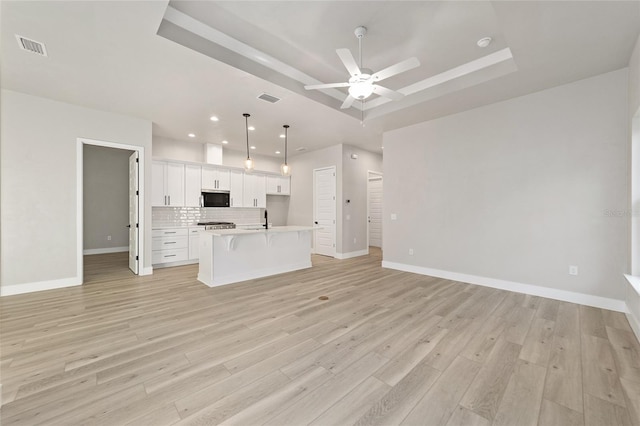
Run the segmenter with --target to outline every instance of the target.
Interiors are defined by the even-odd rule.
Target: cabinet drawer
[[[172,262],[184,261],[188,259],[188,248],[184,248],[171,250],[160,250],[152,252],[152,263],[155,264],[165,263]]]
[[[170,236],[166,236],[168,237],[154,238],[152,240],[152,251],[172,249],[187,248],[188,246],[188,236],[176,236],[178,237]]]
[[[168,228],[166,229],[153,229],[152,232],[152,237],[179,236],[187,236],[188,234],[188,229],[186,228]]]
[[[204,226],[199,226],[201,227],[190,227],[188,230],[189,235],[199,235],[200,233],[201,232],[205,230]]]

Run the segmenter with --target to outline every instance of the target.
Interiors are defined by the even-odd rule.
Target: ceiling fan
[[[349,94],[342,104],[341,109],[345,109],[350,107],[356,99],[363,101],[373,93],[394,100],[399,100],[403,98],[404,94],[381,86],[375,83],[383,80],[419,66],[420,62],[417,58],[413,57],[395,64],[375,73],[368,69],[362,67],[362,39],[367,31],[366,27],[359,25],[354,32],[359,42],[359,53],[360,67],[356,62],[353,56],[347,48],[337,49],[336,52],[351,76],[347,82],[311,85],[304,86],[306,90],[322,89],[342,87],[348,87]]]

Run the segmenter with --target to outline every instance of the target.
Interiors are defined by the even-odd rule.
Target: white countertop
[[[256,234],[261,233],[261,234],[289,232],[310,231],[321,229],[323,227],[301,226],[277,226],[267,229],[232,229],[210,230],[204,231],[204,232],[213,234],[215,236],[224,236]]]

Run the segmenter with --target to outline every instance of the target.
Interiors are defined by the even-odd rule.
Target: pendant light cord
[[[246,113],[242,115],[245,117],[246,139],[247,155],[247,159],[250,159],[249,150],[249,146],[248,121],[248,117],[251,115]]]

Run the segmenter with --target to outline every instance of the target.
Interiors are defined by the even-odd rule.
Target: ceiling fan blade
[[[405,95],[399,92],[377,85],[373,84],[373,91],[377,94],[393,100],[401,100]]]
[[[358,66],[351,52],[347,49],[343,48],[344,49],[337,49],[336,52],[351,76],[353,76],[361,74],[360,68]]]
[[[351,84],[347,82],[342,82],[344,83],[331,83],[327,84],[307,85],[303,86],[306,90],[319,89],[333,88],[340,87],[347,87]]]
[[[353,96],[349,95],[347,97],[341,106],[341,109],[345,109],[350,108],[353,103],[355,100],[355,98]]]
[[[419,59],[413,57],[406,60],[400,62],[394,65],[388,67],[372,75],[372,81],[380,81],[393,76],[400,73],[404,72],[419,66],[420,64]]]

